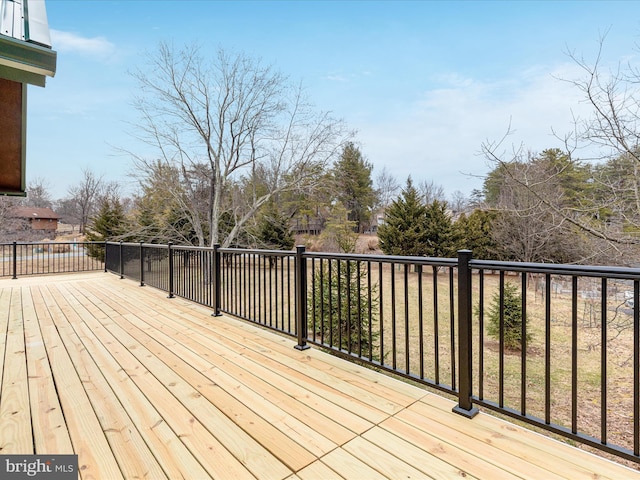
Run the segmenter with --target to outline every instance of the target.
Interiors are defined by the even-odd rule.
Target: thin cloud
[[[403,114],[390,115],[381,122],[364,122],[357,126],[365,151],[376,152],[375,157],[370,157],[377,169],[387,165],[402,183],[410,174],[414,181],[433,180],[449,191],[461,190],[466,194],[482,186],[481,177],[493,168],[479,153],[482,143],[500,140],[511,123],[512,133],[504,146],[508,151],[511,145],[524,144],[525,148],[539,153],[546,148],[563,147],[559,139],[554,137],[552,129],[562,135],[573,130],[573,114],[583,118],[589,116],[590,112],[577,91],[568,82],[562,82],[557,78],[573,78],[578,73],[573,65],[561,65],[549,73],[549,69],[532,69],[515,78],[493,82],[486,82],[455,75],[441,78],[443,87],[425,91]]]
[[[50,33],[52,38],[53,48],[61,52],[76,53],[85,56],[96,57],[102,59],[107,59],[113,56],[116,52],[116,46],[104,37],[100,36],[91,38],[82,37],[74,33],[51,29]]]
[[[328,74],[325,78],[330,81],[343,82],[348,82],[352,79],[350,78],[352,77],[341,74]]]

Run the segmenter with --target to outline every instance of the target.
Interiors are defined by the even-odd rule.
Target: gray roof
[[[13,207],[8,210],[8,216],[12,218],[27,218],[50,219],[61,219],[60,215],[56,214],[52,209],[48,208],[24,207],[17,206],[19,207]]]
[[[46,76],[55,76],[57,54],[52,48],[44,0],[0,0],[0,77],[14,81],[44,86]]]

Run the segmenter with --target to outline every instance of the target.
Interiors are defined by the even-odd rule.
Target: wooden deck
[[[402,479],[411,478],[546,479],[640,478],[637,472],[485,414],[469,420],[451,412],[452,401],[313,349],[297,351],[293,340],[228,317],[212,317],[208,309],[177,298],[169,300],[164,293],[106,273],[82,274],[0,280],[0,453],[78,454],[81,478],[107,480],[120,478],[173,479]]]

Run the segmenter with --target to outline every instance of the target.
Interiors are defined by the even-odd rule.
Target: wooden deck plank
[[[134,314],[127,314],[127,318],[115,316],[117,324],[122,330],[121,338],[129,338],[147,349],[158,361],[149,366],[140,353],[141,359],[160,380],[174,392],[179,392],[184,404],[193,412],[201,412],[211,425],[211,430],[227,448],[253,471],[272,471],[274,475],[287,475],[291,473],[283,464],[274,460],[273,454],[295,470],[315,460],[316,457],[298,443],[293,442],[267,420],[260,417],[227,393],[216,380],[224,374],[211,364],[200,365],[204,370],[194,368],[193,362],[198,358],[170,337],[164,337],[157,331],[159,341],[151,337],[142,330],[146,326]],[[241,435],[237,425],[245,426],[244,431],[250,430],[258,441],[254,441],[247,435]],[[256,406],[259,410],[272,408],[270,403],[262,401]],[[270,454],[259,442],[274,446]],[[234,382],[233,389],[242,388],[241,384]]]
[[[526,472],[520,472],[516,475],[510,472],[517,472],[522,463],[522,458],[508,453],[494,446],[491,441],[481,441],[471,438],[455,429],[448,421],[441,421],[432,417],[425,417],[407,409],[382,423],[381,427],[408,441],[437,454],[438,457],[469,472],[479,478],[518,478],[554,480],[564,478],[534,464],[530,465]],[[442,412],[442,416],[452,415],[459,416],[451,412]],[[455,421],[465,419],[450,417]]]
[[[319,356],[317,350],[298,351],[293,349],[294,342],[289,339],[278,340],[269,343],[270,349],[265,351],[264,343],[259,341],[242,337],[236,339],[240,346],[244,340],[247,348],[256,351],[261,351],[262,356],[271,356],[279,353],[289,357],[286,364],[292,371],[288,374],[293,378],[303,379],[305,383],[330,397],[332,401],[339,404],[346,399],[356,399],[354,413],[358,414],[373,423],[378,423],[388,416],[395,413],[401,409],[403,405],[376,395],[372,392],[358,387],[356,381],[349,382],[345,380],[344,372],[338,372],[334,375],[332,369],[328,368]],[[235,333],[231,330],[224,328],[221,333],[232,337]],[[261,332],[262,337],[271,338],[272,332]]]
[[[255,478],[244,465],[225,448],[202,422],[207,420],[207,416],[214,413],[205,402],[198,405],[202,410],[191,410],[184,404],[191,394],[193,401],[202,397],[196,392],[190,391],[182,396],[179,392],[176,396],[172,392],[180,389],[185,383],[180,377],[174,376],[168,381],[157,376],[171,374],[163,372],[164,364],[154,357],[151,353],[116,324],[116,318],[110,318],[104,329],[95,332],[104,345],[109,345],[109,350],[123,369],[157,409],[167,423],[213,478],[239,478]],[[89,325],[92,329],[99,325]],[[139,408],[136,404],[129,408]]]
[[[361,405],[357,412],[373,423],[378,423],[381,419],[402,409],[405,405],[417,400],[423,393],[417,394],[413,390],[411,396],[403,393],[409,391],[401,387],[397,392],[383,384],[369,385],[366,379],[371,371],[354,368],[355,364],[350,364],[347,369],[337,369],[331,360],[331,356],[314,349],[303,351],[297,355],[291,356],[291,349],[294,344],[289,338],[279,337],[273,333],[265,330],[259,330],[259,335],[269,339],[269,350],[265,350],[264,343],[236,335],[236,330],[225,326],[216,330],[219,335],[227,335],[230,340],[236,341],[239,346],[244,346],[267,356],[279,353],[288,358],[287,365],[304,378],[318,386],[329,386],[340,396],[357,399]]]
[[[57,441],[34,435],[50,422],[35,405],[55,403],[52,390],[56,390],[73,451],[79,455],[82,479],[132,477],[152,470],[134,463],[156,464],[162,471],[149,477],[298,480],[430,478],[476,478],[615,479],[640,478],[637,472],[482,413],[471,421],[451,412],[453,401],[313,349],[297,352],[291,339],[228,317],[210,317],[211,310],[179,298],[166,299],[166,293],[106,274],[94,273],[9,281],[0,280],[0,345],[19,346],[19,339],[9,337],[9,328],[22,329],[25,341],[22,356],[27,375],[19,374],[29,386],[34,443],[55,445]],[[279,439],[307,454],[303,460],[285,462],[276,455]],[[21,289],[21,318],[4,313],[15,288]],[[10,420],[0,418],[1,438]],[[134,452],[123,452],[127,444],[135,445]],[[118,434],[110,430],[132,429]]]
[[[61,290],[58,305],[64,316],[64,321],[60,316],[55,323],[62,337],[70,357],[74,363],[80,377],[85,379],[85,389],[91,389],[90,401],[117,462],[125,478],[167,478],[159,462],[152,453],[135,425],[129,417],[125,409],[105,378],[103,372],[96,364],[93,358],[93,353],[90,353],[78,335],[78,331],[84,322],[71,303],[72,297],[65,294],[66,290]]]
[[[28,386],[30,400],[35,452],[39,454],[73,454],[73,449],[53,378],[38,319],[31,289],[26,287],[22,287],[22,308],[25,330],[25,342],[27,357]]]
[[[214,342],[205,337],[196,344],[185,338],[185,343],[205,351],[208,357],[217,367],[215,381],[248,406],[257,406],[257,401],[262,398],[272,398],[279,412],[272,412],[271,417],[280,412],[297,420],[298,424],[289,426],[297,430],[295,437],[305,443],[313,440],[309,433],[322,431],[323,435],[315,440],[316,448],[312,451],[317,455],[321,455],[338,445],[345,443],[356,435],[370,427],[370,423],[352,414],[350,415],[334,404],[306,389],[298,388],[288,380],[284,379],[278,372],[267,368],[251,359],[235,353],[232,347],[220,342]],[[184,338],[181,332],[175,331],[176,338]],[[233,386],[239,384],[244,386],[238,390]],[[245,393],[244,389],[250,385],[250,391]],[[257,411],[260,415],[265,411]],[[329,443],[322,439],[328,439]],[[330,415],[335,412],[335,416]]]
[[[294,410],[298,407],[289,399],[296,400],[316,412],[297,416],[311,428],[318,426],[329,433],[329,438],[337,444],[341,444],[351,439],[354,433],[361,433],[372,426],[368,412],[355,409],[349,410],[344,408],[344,397],[339,393],[325,387],[320,391],[303,376],[268,352],[260,352],[219,339],[212,339],[206,343],[217,353],[216,363],[225,371],[225,367],[233,365],[250,373],[252,377],[258,377],[266,383],[262,392],[272,394],[276,390],[284,393],[278,396],[284,401],[290,404],[282,407]],[[201,334],[206,338],[211,334],[205,330]],[[257,337],[255,341],[264,343],[263,337]],[[249,381],[249,385],[259,387],[255,382]],[[290,340],[291,350],[294,345]]]
[[[186,346],[184,342],[175,342],[171,350],[160,344],[170,342],[172,337],[156,331],[152,326],[141,323],[136,316],[127,316],[133,325],[154,335],[158,340],[149,341],[150,337],[145,338],[141,341],[162,360],[175,366],[181,360],[187,363],[178,369],[184,372],[183,378],[189,379],[191,386],[206,382],[206,378],[224,391],[209,392],[205,389],[198,389],[240,427],[258,433],[257,441],[267,439],[279,446],[280,452],[273,453],[288,464],[293,461],[296,470],[303,467],[298,462],[311,462],[337,445],[317,432],[310,430],[303,424],[272,402],[257,394],[238,379],[221,370],[217,365],[205,360]],[[188,338],[184,340],[192,346]],[[264,431],[260,429],[261,423]]]
[[[267,367],[280,371],[282,375],[305,388],[311,389],[320,395],[338,405],[343,405],[352,412],[374,424],[380,422],[389,415],[399,410],[402,406],[362,389],[331,374],[317,355],[318,351],[310,350],[301,352],[292,348],[296,344],[289,338],[280,336],[267,330],[254,329],[248,324],[244,330],[223,321],[216,322],[215,331],[211,325],[204,326],[210,333],[229,340],[240,353],[257,361],[264,361]],[[180,310],[174,307],[173,314],[180,315]],[[285,358],[284,363],[277,360]],[[255,330],[248,335],[250,329]]]
[[[177,345],[168,344],[166,348],[147,344],[145,339],[141,339],[144,350],[140,350],[140,359],[149,369],[193,414],[201,417],[204,425],[218,440],[227,449],[243,464],[251,471],[272,471],[277,479],[291,473],[285,464],[294,470],[316,459],[307,449],[292,441],[276,428],[228,395],[214,380],[208,378],[185,363],[168,349]],[[148,351],[158,360],[143,360],[142,355]],[[162,361],[173,361],[170,367]],[[265,449],[262,445],[269,445],[270,449]],[[126,328],[121,331],[131,333]]]
[[[311,464],[298,472],[297,473],[298,478],[302,480],[343,480],[346,478],[350,478],[338,474],[324,463],[320,461]]]
[[[355,434],[329,416],[334,412],[345,412],[340,407],[324,400],[309,391],[297,388],[282,378],[278,371],[273,371],[246,357],[235,353],[233,347],[222,342],[216,341],[196,324],[179,325],[172,326],[171,319],[160,320],[149,314],[137,314],[146,325],[138,326],[153,336],[166,335],[165,340],[173,339],[180,340],[177,353],[191,365],[222,387],[240,401],[262,415],[273,425],[278,425],[278,417],[287,414],[303,424],[282,425],[285,429],[293,433],[298,440],[310,446],[316,445],[315,454],[320,455],[353,438]],[[279,407],[268,418],[261,399],[265,397],[275,398],[273,403]],[[320,429],[327,433],[332,443],[328,443],[314,433]],[[370,422],[359,422],[357,433],[372,427]],[[304,400],[312,396],[315,400],[311,407]],[[297,396],[290,394],[297,391],[301,392]],[[258,375],[256,369],[260,370]]]
[[[417,389],[400,387],[398,391],[387,387],[384,382],[370,387],[366,381],[362,381],[362,370],[352,369],[354,365],[350,364],[346,370],[336,369],[329,355],[329,361],[325,363],[325,355],[318,356],[314,350],[308,350],[292,358],[291,351],[293,344],[290,338],[283,337],[267,330],[255,329],[250,337],[245,336],[247,331],[227,323],[221,325],[216,323],[215,332],[216,336],[226,336],[243,354],[248,350],[257,352],[268,360],[273,354],[282,353],[287,360],[286,365],[295,370],[295,374],[314,382],[318,385],[332,385],[333,390],[342,398],[355,398],[362,403],[357,412],[361,416],[367,415],[367,419],[375,423],[398,410],[405,404],[415,401],[422,393],[417,393]],[[210,311],[179,298],[173,298],[171,309],[165,309],[166,314],[179,319],[189,320],[193,318],[210,333],[214,333],[212,324],[204,325],[199,319],[200,310],[208,316]],[[131,295],[130,289],[122,288],[120,295]],[[146,308],[153,310],[153,302],[145,303]],[[343,399],[333,397],[338,404],[342,403]],[[366,388],[358,387],[358,383],[367,384]],[[134,299],[140,303],[139,294]],[[267,338],[269,342],[263,342],[262,338]],[[365,368],[365,377],[369,373]],[[262,339],[255,339],[256,334]],[[411,392],[410,396],[405,392]],[[396,399],[391,400],[385,397]],[[248,329],[251,325],[247,324]]]
[[[474,427],[470,432],[464,418],[451,413],[447,418],[448,426],[466,434],[468,442],[481,441],[497,445],[501,451],[515,456],[533,468],[537,467],[569,479],[592,479],[595,468],[590,467],[590,462],[598,461],[599,478],[608,478],[612,480],[621,480],[627,478],[640,478],[640,473],[629,470],[621,470],[618,465],[561,442],[543,436],[525,428],[518,428],[513,424],[482,413],[473,419]],[[442,397],[432,395],[409,407],[408,412],[415,412],[419,415],[434,416],[441,419],[444,412],[450,411],[454,403]],[[403,411],[398,417],[405,416]]]
[[[199,479],[210,478],[209,474],[186,447],[178,436],[170,427],[151,402],[131,379],[114,358],[108,348],[100,342],[95,334],[95,330],[103,329],[102,325],[89,326],[83,323],[80,335],[88,349],[92,351],[95,362],[102,371],[119,398],[123,399],[139,408],[129,408],[127,412],[132,420],[138,427],[150,449],[158,460],[169,478]]]
[[[332,471],[338,472],[346,479],[388,480],[389,478],[370,466],[365,460],[355,456],[343,448],[339,448],[326,455],[321,459],[323,463],[330,467]],[[398,477],[401,478],[408,478],[406,477]]]
[[[377,445],[362,437],[358,437],[346,444],[343,448],[348,452],[365,463],[388,479],[410,478],[413,479],[431,479],[435,478],[445,480],[451,479],[461,475],[452,475],[453,469],[448,468],[445,474],[440,474],[443,469],[442,462],[438,462],[433,465],[433,471],[429,475],[414,467],[404,460],[392,454]],[[464,478],[473,478],[465,474]]]
[[[460,448],[424,433],[416,435],[416,431],[413,427],[394,418],[390,418],[378,427],[364,434],[363,437],[397,457],[401,458],[424,473],[433,476],[441,478],[470,477],[484,479],[516,479],[522,477],[490,463],[481,457],[471,454]],[[552,475],[544,475],[545,480],[554,480]]]
[[[20,288],[14,288],[11,292],[11,298],[8,313],[9,322],[6,337],[4,364],[0,394],[0,422],[3,426],[0,444],[0,450],[3,454],[28,453],[33,453],[33,441],[31,425],[31,417],[27,375],[26,354],[24,336],[24,320],[22,314],[22,297]]]
[[[12,288],[5,288],[0,290],[0,380],[2,377],[4,369],[5,352],[7,336],[11,311],[10,309]]]
[[[116,480],[123,477],[119,467],[89,400],[86,390],[66,349],[54,322],[54,318],[62,316],[54,297],[47,287],[43,286],[36,291],[42,296],[42,302],[35,304],[54,379],[69,432],[74,451],[78,456],[78,466],[82,479],[100,479],[107,478]],[[38,304],[43,307],[38,310]]]
[[[321,414],[315,411],[316,423],[321,423],[324,428],[334,426],[330,430],[337,443],[343,443],[354,436],[340,425],[357,432],[361,432],[371,427],[373,423],[363,420],[359,415],[346,413],[339,403],[332,403],[314,392],[304,383],[295,383],[283,377],[283,371],[290,371],[287,355],[276,360],[264,352],[257,352],[241,347],[234,341],[226,341],[225,337],[214,335],[211,329],[202,325],[182,318],[177,322],[157,311],[154,316],[162,320],[154,319],[152,314],[140,315],[147,323],[151,322],[156,327],[155,331],[167,332],[172,338],[184,338],[197,339],[198,346],[191,341],[190,345],[200,351],[205,347],[208,360],[213,361],[223,370],[233,360],[240,367],[249,372],[255,372],[256,368],[260,369],[260,378],[272,378],[274,382],[267,386],[270,396],[275,385],[287,392],[282,400],[290,400],[292,395],[318,408]],[[279,340],[282,338],[270,332],[263,332],[248,325],[249,329],[243,329],[244,326],[237,323],[233,326],[245,340],[265,344],[262,334],[266,334]],[[136,305],[128,305],[126,299],[120,299],[115,306],[123,313],[135,311]],[[247,384],[255,387],[254,374]],[[292,347],[284,353],[290,354],[294,347],[290,340],[286,339]],[[153,305],[147,305],[145,311],[152,311]],[[221,316],[216,322],[226,322]],[[180,311],[178,306],[174,311]]]

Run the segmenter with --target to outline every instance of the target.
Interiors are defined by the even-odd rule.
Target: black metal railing
[[[219,248],[205,248],[128,244],[107,244],[107,269],[119,274],[213,307],[214,314],[228,313],[286,333],[297,338],[296,349],[315,344],[457,396],[458,404],[453,411],[472,418],[480,405],[560,435],[635,462],[640,462],[640,269],[484,261],[473,259],[470,251],[460,251],[456,259],[338,254],[306,252],[303,246],[289,252]]]
[[[104,270],[104,260],[105,242],[44,242],[22,243],[14,242],[0,244],[0,277],[11,277],[15,279],[19,276],[94,271]]]
[[[316,253],[309,253],[304,255],[307,261],[307,293],[308,341],[426,384],[449,393],[455,393],[457,388],[455,336],[456,323],[454,303],[456,287],[455,283],[456,259]]]
[[[468,296],[474,303],[475,314],[471,321],[474,349],[472,402],[588,445],[636,462],[640,461],[640,332],[639,298],[640,269],[565,265],[556,265],[469,260],[469,268],[474,270],[475,289]],[[520,347],[515,349],[509,347],[507,327],[515,306],[523,322],[519,326]],[[488,336],[488,323],[497,318],[497,340]],[[515,305],[508,302],[507,290],[516,291],[519,298]]]
[[[219,270],[219,283],[220,287],[218,311],[233,315],[291,335],[297,335],[296,324],[295,269],[297,264],[295,253],[269,250],[243,250],[216,248]]]

